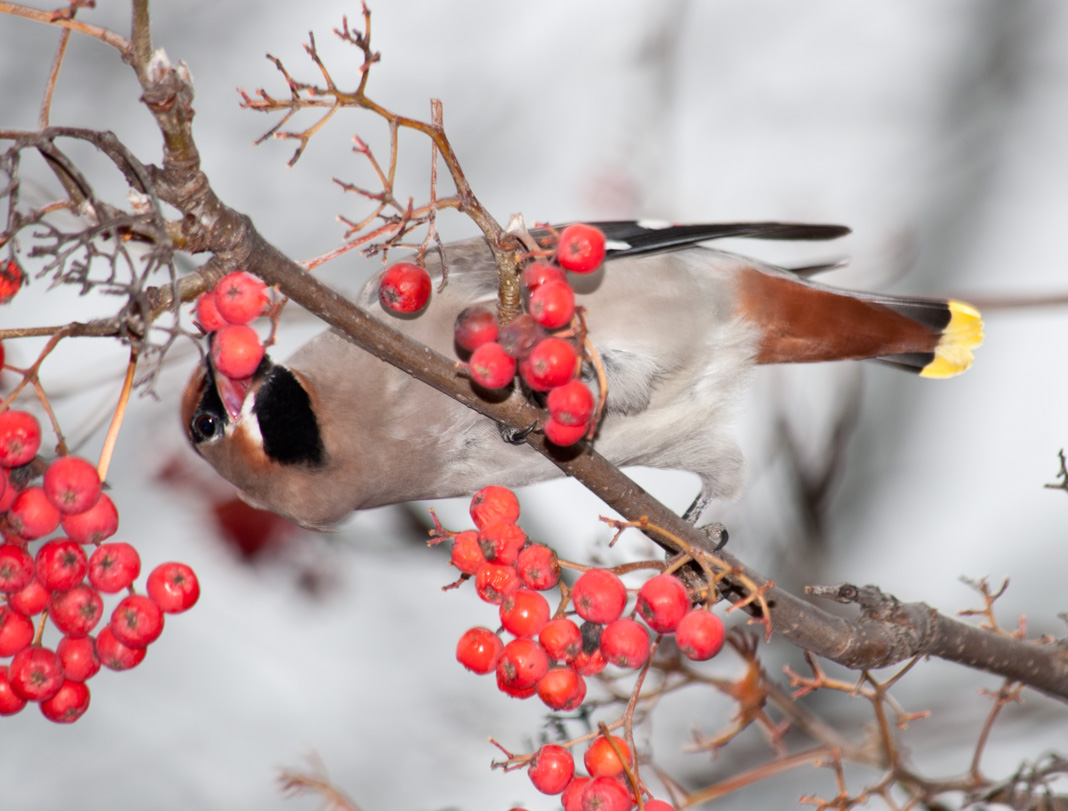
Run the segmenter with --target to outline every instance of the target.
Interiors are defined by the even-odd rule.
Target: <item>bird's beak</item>
[[[230,424],[236,424],[240,416],[243,405],[252,381],[252,377],[237,379],[230,378],[212,369],[212,375],[217,392],[229,418]]]
[[[208,384],[214,386],[226,412],[231,425],[235,425],[239,420],[243,405],[252,383],[255,373],[251,376],[238,379],[232,378],[220,372],[214,365],[210,348],[215,338],[212,334],[209,338],[209,351],[206,357],[206,361],[208,372]]]

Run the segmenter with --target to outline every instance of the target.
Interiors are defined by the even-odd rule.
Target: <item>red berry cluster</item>
[[[245,272],[234,272],[224,277],[214,289],[199,296],[195,306],[195,317],[201,328],[208,333],[214,333],[211,349],[214,366],[224,376],[237,380],[250,377],[259,365],[266,351],[257,333],[249,324],[265,312],[270,303],[265,283]]]
[[[585,677],[600,673],[608,665],[637,670],[647,664],[651,649],[650,628],[654,634],[674,634],[681,653],[694,660],[709,659],[721,650],[725,637],[721,619],[703,606],[692,607],[687,589],[675,575],[665,573],[652,577],[639,588],[633,609],[626,615],[629,591],[616,574],[606,569],[586,569],[569,591],[569,603],[562,602],[554,613],[542,592],[555,588],[560,580],[561,564],[552,548],[530,541],[518,524],[519,502],[509,489],[490,485],[473,496],[470,511],[477,529],[441,535],[453,539],[451,563],[475,583],[476,592],[484,601],[498,605],[499,631],[477,626],[466,631],[458,642],[456,656],[461,665],[478,674],[496,673],[497,688],[516,699],[537,696],[554,711],[578,710],[586,696]],[[620,777],[624,768],[606,740],[601,738],[593,742],[584,761],[589,777],[575,777],[572,756],[566,747],[553,744],[543,747],[531,761],[530,776],[538,790],[548,794],[564,793],[564,809],[630,807],[635,802],[627,782]],[[630,754],[622,740],[614,739],[629,764]],[[501,630],[514,637],[505,643]],[[615,796],[626,805],[611,805]]]
[[[0,716],[20,712],[28,702],[38,702],[44,716],[53,721],[71,724],[87,710],[90,696],[85,682],[104,666],[117,671],[132,668],[144,659],[148,645],[159,637],[163,628],[163,613],[179,613],[193,606],[200,593],[194,571],[182,563],[162,563],[148,577],[145,597],[131,588],[142,567],[136,548],[124,542],[102,543],[118,529],[118,513],[111,499],[104,493],[95,466],[76,456],[60,456],[47,466],[40,484],[20,489],[10,475],[23,480],[41,445],[41,429],[35,417],[25,411],[9,410],[0,413],[0,563],[0,659],[12,657],[9,664],[0,666]],[[128,590],[114,609],[108,624],[92,636],[105,611],[101,593],[112,594]],[[45,615],[63,636],[54,649],[42,645]],[[29,543],[50,536],[61,526],[65,536],[44,541],[32,555]],[[96,546],[89,556],[81,547]],[[32,619],[40,615],[37,627]]]
[[[565,271],[584,274],[595,271],[603,262],[606,246],[604,235],[596,228],[583,224],[572,224],[560,233],[554,262],[533,261],[521,274],[525,312],[501,328],[492,310],[481,306],[467,307],[457,318],[454,335],[457,346],[470,354],[468,367],[472,380],[488,389],[498,389],[511,384],[517,371],[528,389],[547,394],[546,406],[550,415],[542,427],[547,439],[559,446],[572,445],[588,434],[595,404],[592,392],[578,379],[583,357],[573,341],[575,330],[571,329],[575,312],[575,296]]]
[[[546,744],[531,758],[528,773],[536,788],[546,794],[562,794],[561,801],[565,811],[628,811],[637,804],[631,785],[624,775],[625,767],[635,767],[630,750],[623,738],[604,734],[594,739],[587,748],[583,760],[588,776],[574,775],[574,760],[569,750],[557,744]],[[653,811],[674,811],[674,807],[664,800],[644,799],[644,808]]]
[[[430,276],[424,268],[413,263],[401,262],[388,267],[379,280],[379,298],[382,305],[386,310],[401,314],[414,314],[422,310],[429,303],[432,287]]]

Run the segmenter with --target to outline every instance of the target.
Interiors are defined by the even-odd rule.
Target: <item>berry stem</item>
[[[48,606],[42,610],[39,622],[32,644],[34,646],[38,646],[41,644],[49,612]]]
[[[120,397],[103,446],[97,469],[101,481],[105,480],[110,461],[117,441],[132,388],[137,364],[138,351],[136,346],[131,348],[130,357]]]

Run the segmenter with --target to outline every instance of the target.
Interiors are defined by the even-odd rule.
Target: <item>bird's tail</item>
[[[740,273],[737,286],[739,312],[760,329],[757,363],[807,362],[850,359],[876,359],[929,378],[947,378],[961,373],[972,365],[973,351],[983,343],[983,322],[977,309],[961,301],[857,294],[814,285],[783,275],[771,275],[750,267]]]
[[[918,373],[922,377],[936,379],[952,377],[965,371],[972,365],[974,350],[981,346],[984,338],[984,327],[980,312],[968,303],[953,299],[939,300],[882,297],[869,299],[886,307],[901,315],[926,325],[937,340],[932,350],[912,353],[899,353],[877,358],[887,364]]]

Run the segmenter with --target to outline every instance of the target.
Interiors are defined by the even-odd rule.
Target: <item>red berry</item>
[[[550,548],[541,544],[530,544],[519,553],[515,566],[522,581],[529,588],[541,591],[551,589],[559,582],[560,574],[560,567],[556,553]]]
[[[109,626],[105,626],[96,637],[96,651],[102,665],[116,671],[127,670],[135,667],[143,661],[147,652],[147,647],[133,648],[124,644],[117,639]]]
[[[591,782],[591,778],[584,776],[575,776],[561,796],[561,802],[565,811],[582,811],[581,799],[586,786]]]
[[[517,525],[510,520],[502,519],[485,524],[479,531],[479,544],[483,554],[488,561],[509,565],[514,564],[527,539],[525,532]]]
[[[490,629],[483,627],[473,627],[464,633],[457,644],[456,653],[457,660],[467,669],[480,675],[484,675],[495,671],[504,647],[503,643],[499,636]]]
[[[568,447],[580,441],[587,435],[588,425],[570,426],[561,424],[551,417],[542,424],[543,433],[548,441],[560,447]]]
[[[567,270],[577,273],[589,273],[595,271],[603,263],[606,252],[606,241],[603,233],[593,226],[577,223],[565,227],[559,236],[556,259],[560,266]]]
[[[52,591],[68,591],[84,579],[88,566],[85,553],[77,543],[65,538],[59,538],[43,544],[39,549],[35,558],[36,576],[46,588]]]
[[[509,356],[518,360],[526,357],[536,344],[545,338],[548,333],[528,314],[521,314],[505,325],[501,327],[498,337],[498,342]]]
[[[35,629],[33,624],[27,617],[16,611],[6,604],[0,603],[0,659],[12,656],[29,647],[33,640]]]
[[[139,556],[135,548],[129,544],[121,542],[115,542],[100,545],[93,553],[89,561],[89,581],[99,591],[110,594],[118,592],[129,587],[140,573],[141,564]]]
[[[20,491],[12,482],[8,481],[8,485],[0,495],[0,514],[8,512],[13,505],[17,496]],[[6,469],[0,468],[5,478],[7,477]]]
[[[210,291],[201,295],[197,300],[195,306],[195,313],[196,321],[204,332],[213,332],[228,324],[219,311],[215,291]]]
[[[528,296],[537,290],[541,286],[550,282],[566,282],[567,278],[563,269],[556,265],[542,261],[536,261],[529,264],[521,273],[520,281],[524,291]]]
[[[269,304],[265,283],[245,272],[234,272],[224,277],[215,288],[215,296],[218,313],[229,324],[247,324],[262,314]]]
[[[578,372],[579,357],[573,346],[568,342],[560,338],[548,337],[537,343],[532,349],[527,357],[520,361],[519,369],[524,381],[535,391],[547,391],[571,380]]]
[[[399,262],[386,269],[380,278],[379,291],[379,300],[384,308],[394,312],[406,314],[415,313],[424,308],[430,299],[432,285],[430,277],[425,269],[413,263]]]
[[[586,770],[593,777],[606,776],[611,777],[623,772],[625,765],[630,765],[632,761],[631,752],[624,739],[616,736],[607,736],[601,735],[594,740],[587,749],[583,759]],[[623,758],[622,762],[613,747],[613,743]]]
[[[502,672],[498,669],[496,676],[497,689],[513,698],[524,700],[530,698],[536,694],[536,685],[520,687],[508,683]]]
[[[224,376],[235,380],[251,377],[258,367],[264,356],[264,348],[257,333],[248,325],[240,324],[226,326],[215,332],[211,347],[211,354],[215,369]]]
[[[595,406],[594,396],[588,387],[580,380],[573,379],[550,391],[546,399],[547,408],[553,420],[564,426],[581,426],[585,429],[591,419]]]
[[[620,667],[634,669],[643,666],[649,657],[651,643],[648,632],[643,624],[628,618],[621,618],[605,626],[601,636],[600,648],[606,660]]]
[[[24,411],[10,409],[0,413],[0,465],[9,468],[25,465],[35,457],[39,449],[41,441],[41,430],[37,419],[31,414]]]
[[[649,799],[644,802],[645,811],[676,811],[676,807],[662,800],[656,799]]]
[[[543,794],[554,795],[562,793],[574,776],[575,766],[573,757],[568,749],[555,744],[544,744],[535,754],[531,760],[528,769],[529,776],[535,788]]]
[[[44,701],[56,694],[64,681],[63,669],[59,658],[55,652],[47,648],[39,647],[29,647],[16,654],[10,663],[9,676],[12,688],[17,695],[29,701]]]
[[[515,522],[519,519],[520,509],[518,499],[512,491],[506,488],[493,485],[489,485],[480,490],[472,497],[470,507],[470,514],[476,526],[481,528],[494,521],[501,520]]]
[[[599,674],[605,669],[607,662],[603,654],[598,647],[591,651],[581,650],[570,665],[579,674],[585,676],[591,676]]]
[[[484,343],[497,340],[499,329],[499,324],[495,313],[487,307],[481,306],[472,306],[464,309],[457,317],[454,328],[454,339],[456,344],[460,349],[471,352]]]
[[[680,622],[675,631],[677,645],[684,655],[694,661],[703,661],[713,657],[723,648],[725,633],[723,624],[719,617],[706,609],[698,607],[688,612]]]
[[[500,621],[505,630],[518,637],[532,637],[538,634],[549,620],[550,614],[549,604],[543,596],[536,591],[520,588],[506,595],[500,607]]]
[[[9,669],[7,665],[0,665],[0,716],[7,716],[15,714],[21,711],[25,706],[27,701],[15,693],[11,685],[9,678]]]
[[[137,594],[133,594],[123,598],[113,612],[109,626],[117,640],[132,648],[145,647],[155,641],[162,632],[164,623],[161,609],[150,598]]]
[[[101,492],[101,484],[96,467],[84,459],[74,456],[63,456],[56,459],[50,464],[44,475],[43,482],[43,489],[53,505],[63,514],[75,514],[84,512],[96,504]]]
[[[0,467],[0,500],[2,500],[8,489],[9,485],[9,475],[6,468]],[[0,347],[0,351],[2,351],[2,347]],[[6,508],[2,511],[6,512]],[[2,358],[1,354],[0,358]]]
[[[107,494],[102,493],[94,506],[85,512],[71,515],[64,515],[61,520],[63,531],[69,538],[81,544],[98,544],[114,534],[118,526],[118,514],[113,502]]]
[[[581,807],[582,811],[629,811],[633,804],[630,791],[617,779],[613,777],[600,776],[594,777],[584,790],[582,794]]]
[[[8,599],[8,604],[24,615],[30,617],[40,613],[49,603],[51,596],[50,591],[44,587],[35,576],[20,590],[10,595]]]
[[[50,534],[59,527],[61,514],[46,496],[43,489],[35,486],[27,488],[19,493],[8,513],[8,523],[14,532],[24,539],[33,540]]]
[[[178,614],[186,611],[196,603],[200,595],[199,581],[190,566],[178,562],[169,562],[158,565],[149,575],[146,585],[147,595],[166,613]]]
[[[93,638],[88,636],[77,638],[66,636],[57,645],[56,652],[60,659],[63,666],[65,676],[68,681],[83,682],[95,675],[100,670],[101,664],[96,652],[95,642]]]
[[[497,389],[506,386],[514,379],[516,367],[516,361],[507,354],[500,344],[493,342],[487,342],[477,347],[472,354],[468,364],[469,371],[472,379],[477,384],[490,389]]]
[[[34,575],[34,561],[22,547],[11,544],[2,544],[0,548],[0,591],[10,593],[19,591],[29,584]]]
[[[584,646],[580,629],[573,621],[564,617],[558,617],[547,622],[539,633],[539,642],[553,660],[570,664],[579,654]]]
[[[473,575],[486,560],[479,545],[478,534],[475,530],[467,530],[457,534],[453,540],[453,544],[450,561],[458,570],[466,574]]]
[[[4,304],[11,300],[23,284],[24,278],[23,272],[19,265],[13,260],[9,260],[5,262],[0,261],[0,304]]]
[[[658,634],[674,632],[679,623],[690,607],[690,600],[685,587],[679,579],[671,574],[660,574],[645,582],[639,589],[637,603],[638,612],[650,627]]]
[[[527,307],[528,311],[537,322],[546,328],[552,330],[561,328],[570,323],[575,311],[575,302],[574,293],[570,285],[563,281],[545,283],[530,294]]]
[[[521,583],[513,566],[485,562],[478,567],[475,576],[476,590],[482,600],[499,605],[507,594],[519,588]]]
[[[69,680],[64,682],[54,696],[41,702],[41,711],[44,716],[53,722],[62,723],[72,723],[78,720],[88,708],[90,701],[89,688],[83,683]]]
[[[604,624],[612,622],[621,616],[627,600],[627,591],[621,580],[613,573],[603,569],[591,569],[581,575],[574,585],[571,595],[572,601],[579,616],[590,622]]]
[[[550,669],[539,681],[537,685],[537,693],[544,703],[550,708],[556,711],[572,711],[578,709],[586,695],[586,687],[584,679],[575,671],[568,667],[556,667]]]
[[[536,642],[527,638],[518,638],[506,644],[497,665],[498,678],[508,686],[520,689],[535,688],[537,683],[549,670],[549,659],[543,648]]]
[[[76,638],[87,636],[97,625],[103,614],[103,601],[96,590],[84,583],[67,591],[54,593],[51,600],[49,617],[59,630],[69,637]]]

